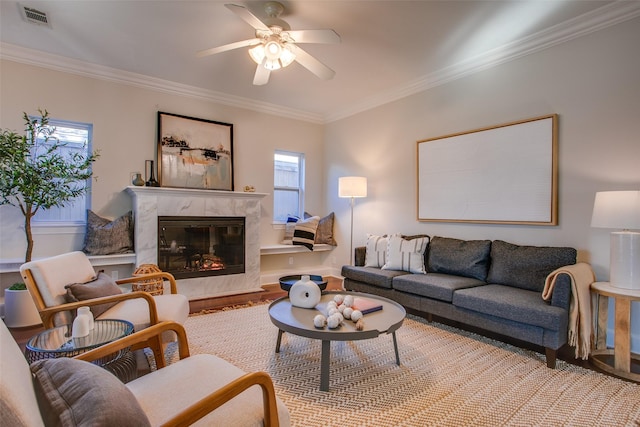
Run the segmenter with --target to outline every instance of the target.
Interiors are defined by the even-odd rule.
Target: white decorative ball
[[[338,294],[334,296],[334,300],[338,305],[342,304],[345,297],[341,294]]]
[[[327,320],[324,315],[319,314],[314,317],[314,326],[317,328],[324,328],[325,324],[326,325]]]
[[[355,322],[356,322],[362,318],[363,317],[363,313],[362,312],[358,310],[354,310],[351,314],[351,320]]]
[[[340,313],[338,308],[330,308],[328,311],[328,316],[335,315],[333,314],[338,314]]]
[[[344,320],[344,316],[340,313],[336,313],[336,314],[333,315],[337,317],[338,317],[340,322],[342,322]]]
[[[328,328],[333,329],[337,328],[339,325],[341,321],[340,322],[340,317],[337,315],[331,315],[327,320],[327,324]]]
[[[346,319],[350,319],[352,314],[354,310],[350,307],[346,307],[343,311],[342,313],[343,315]]]
[[[345,308],[347,308],[345,304],[342,304],[337,307],[337,310],[341,313],[343,312]]]
[[[335,307],[339,306],[338,305],[335,301],[332,300],[328,302],[327,305],[328,308]]]
[[[352,295],[348,295],[344,297],[343,304],[348,307],[350,307],[352,306],[354,301],[354,297]]]

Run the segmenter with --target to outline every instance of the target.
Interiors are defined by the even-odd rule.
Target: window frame
[[[279,219],[275,217],[277,209],[275,205],[276,201],[275,195],[276,191],[290,191],[298,193],[298,209],[297,216],[302,218],[304,210],[305,186],[305,154],[301,152],[297,152],[285,150],[276,149],[273,156],[274,166],[274,181],[273,186],[274,190],[273,211],[273,217],[272,219],[274,224],[285,224],[286,220]],[[298,187],[276,186],[275,167],[276,155],[290,156],[298,158]]]
[[[86,214],[87,210],[91,209],[91,201],[92,179],[90,178],[84,182],[87,190],[84,194],[76,199],[84,198],[84,207],[82,216],[77,219],[64,220],[59,218],[55,219],[42,218],[40,209],[33,217],[31,225],[34,229],[38,228],[42,229],[47,227],[51,229],[64,229],[82,226],[86,226],[87,219]],[[82,145],[84,148],[84,154],[89,155],[93,150],[92,146],[93,124],[89,123],[67,120],[49,118],[49,128],[69,128],[82,130],[87,132],[87,136],[86,140]],[[76,142],[63,140],[63,142],[74,144],[74,148],[79,148],[81,144]],[[55,207],[47,211],[58,210],[63,210],[67,207]],[[30,116],[31,121],[40,118],[36,116]],[[58,139],[55,132],[51,139]],[[38,139],[42,142],[42,137]]]

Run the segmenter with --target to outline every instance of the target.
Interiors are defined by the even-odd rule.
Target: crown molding
[[[275,104],[268,103],[183,84],[91,63],[6,43],[0,41],[0,58],[20,63],[91,78],[118,83],[155,91],[213,102],[225,105],[298,120],[320,124],[324,123],[321,115],[290,108]]]
[[[342,119],[359,113],[433,88],[481,71],[543,50],[565,42],[638,17],[640,13],[640,2],[619,0],[526,37],[444,68],[403,85],[370,97],[324,116],[324,122],[328,123]]]
[[[640,1],[619,0],[587,13],[508,44],[449,66],[389,90],[384,91],[343,108],[339,108],[327,114],[318,114],[201,88],[68,58],[7,43],[0,42],[0,58],[16,62],[45,68],[86,77],[124,84],[150,90],[213,102],[225,105],[318,124],[324,124],[339,120],[453,81],[467,76],[580,37],[640,16]]]

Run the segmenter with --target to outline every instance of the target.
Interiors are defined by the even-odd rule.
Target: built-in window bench
[[[308,253],[328,251],[332,250],[335,247],[327,244],[314,244],[313,251],[309,251],[306,247],[298,245],[273,244],[271,245],[265,245],[260,247],[260,254],[263,255],[291,254],[294,253]]]
[[[135,253],[127,253],[123,254],[103,255],[93,255],[88,257],[94,267],[98,267],[114,265],[135,265],[136,259]],[[2,259],[0,262],[0,273],[15,273],[20,271],[20,266],[25,263],[23,259]]]

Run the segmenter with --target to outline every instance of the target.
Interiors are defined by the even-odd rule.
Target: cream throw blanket
[[[586,263],[579,263],[559,268],[549,274],[546,278],[542,296],[544,300],[550,300],[552,295],[556,280],[559,274],[564,273],[568,274],[571,279],[571,293],[569,320],[568,343],[576,348],[575,353],[575,358],[580,358],[584,360],[588,359],[593,341],[591,299],[590,286],[595,280],[595,275],[590,265]]]

